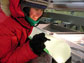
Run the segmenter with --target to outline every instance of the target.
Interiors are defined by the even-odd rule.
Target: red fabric
[[[10,0],[10,10],[12,14],[13,17],[17,19],[16,20],[14,19],[10,16],[6,16],[0,8],[0,63],[24,63],[28,61],[37,57],[38,56],[34,53],[33,52],[30,47],[29,45],[29,41],[26,41],[27,37],[31,34],[33,28],[34,27],[30,26],[30,24],[26,22],[24,18],[17,18],[20,17],[24,17],[24,15],[20,8],[19,1],[20,0]]]

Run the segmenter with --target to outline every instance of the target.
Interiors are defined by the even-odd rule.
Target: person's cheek
[[[40,17],[44,14],[43,13],[42,11]]]
[[[34,17],[35,14],[32,10],[30,13],[30,17]]]
[[[41,12],[37,13],[38,18],[42,16],[42,14],[44,13]]]

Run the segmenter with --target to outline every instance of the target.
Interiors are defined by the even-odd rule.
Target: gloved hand
[[[32,38],[34,39],[30,40],[30,44],[29,42],[31,49],[32,47],[33,52],[40,56],[43,51],[44,53],[44,50],[43,50],[45,47],[44,43],[48,40],[51,40],[46,38],[44,33],[39,33],[41,34],[37,34]]]

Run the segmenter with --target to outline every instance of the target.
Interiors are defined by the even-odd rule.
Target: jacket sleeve
[[[36,56],[37,58],[37,55],[33,53],[29,45],[29,41],[24,44],[23,46],[19,47],[18,47],[14,50],[11,49],[11,42],[10,37],[8,37],[4,36],[6,37],[0,36],[0,58],[2,58],[1,61],[1,63],[24,63],[30,60],[35,58]]]

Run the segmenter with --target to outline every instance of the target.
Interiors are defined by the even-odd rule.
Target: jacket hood
[[[12,15],[14,17],[24,17],[24,14],[21,9],[21,5],[19,4],[20,0],[0,0],[1,4],[1,8],[4,13],[8,16]]]
[[[26,21],[24,17],[25,17],[23,11],[21,9],[20,0],[1,0],[1,7],[2,11],[6,14],[5,15],[10,17],[10,19],[12,15],[12,19],[13,18],[19,23],[26,28],[31,29],[29,28],[34,28],[32,27],[31,27],[29,23]]]
[[[10,11],[12,16],[16,18],[17,17],[24,17],[24,14],[21,9],[20,0],[9,0],[10,5],[9,6]]]

